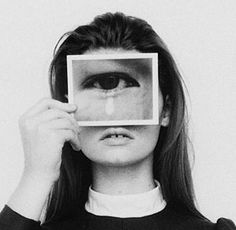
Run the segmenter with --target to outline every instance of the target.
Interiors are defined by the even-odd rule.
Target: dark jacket
[[[189,216],[175,211],[171,205],[167,205],[163,210],[157,213],[148,216],[136,218],[123,218],[103,216],[97,216],[89,213],[85,211],[84,217],[79,220],[79,218],[66,220],[48,224],[40,224],[40,222],[35,221],[22,216],[14,211],[6,205],[0,214],[0,230],[236,230],[236,227],[232,221],[228,219],[222,218],[218,219],[217,223],[213,223],[207,220],[196,217]]]

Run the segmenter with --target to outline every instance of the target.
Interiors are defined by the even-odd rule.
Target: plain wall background
[[[0,105],[0,209],[4,206],[19,181],[23,166],[23,152],[18,127],[18,117],[42,97],[49,96],[48,77],[48,66],[52,57],[52,52],[57,40],[64,32],[72,30],[79,25],[89,23],[96,15],[108,12],[122,11],[127,14],[143,18],[148,21],[167,44],[179,65],[189,91],[191,102],[189,109],[190,117],[190,129],[191,137],[195,151],[195,162],[193,170],[194,183],[199,207],[203,214],[213,221],[222,216],[230,218],[236,222],[236,152],[235,147],[236,131],[236,107],[235,103],[236,93],[236,0],[208,0],[172,0],[166,1],[160,0],[130,1],[124,0],[108,1],[103,0],[97,1],[71,0],[30,1],[2,0],[0,11]]]

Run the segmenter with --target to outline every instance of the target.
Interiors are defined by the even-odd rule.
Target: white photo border
[[[68,103],[74,104],[74,99],[73,76],[73,69],[72,62],[75,60],[92,60],[125,59],[146,59],[144,58],[152,59],[152,97],[153,98],[152,102],[153,112],[152,119],[138,120],[125,120],[103,121],[77,121],[79,126],[112,126],[135,125],[159,125],[159,104],[158,91],[159,87],[158,78],[158,53],[120,53],[118,54],[102,54],[88,55],[84,54],[80,55],[67,55],[67,71],[68,93]]]

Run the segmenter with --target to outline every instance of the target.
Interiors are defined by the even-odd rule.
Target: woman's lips
[[[122,128],[109,128],[105,130],[101,138],[100,139],[100,140],[111,139],[114,141],[115,140],[132,139],[134,139],[134,137],[131,132],[126,129]]]
[[[126,137],[110,137],[109,139],[109,137],[104,139],[101,141],[107,145],[112,146],[118,146],[125,145],[131,142],[133,139]]]

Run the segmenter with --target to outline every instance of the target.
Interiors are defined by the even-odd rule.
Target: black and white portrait
[[[70,1],[53,0],[47,1],[13,1],[2,0],[0,8],[1,41],[0,46],[0,145],[0,230],[139,230],[167,229],[172,230],[235,230],[236,216],[236,144],[236,102],[236,0],[221,1],[186,0],[172,1],[151,0],[141,1],[130,0]]]

